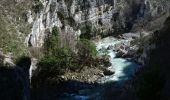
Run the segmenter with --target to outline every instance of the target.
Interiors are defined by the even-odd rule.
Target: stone
[[[142,0],[140,3],[139,0],[132,0],[133,3],[129,3],[129,1],[127,0],[118,0],[120,1],[114,0],[68,0],[70,1],[64,0],[43,0],[42,2],[44,6],[43,10],[39,13],[37,14],[37,18],[33,21],[33,25],[31,34],[33,35],[31,38],[31,44],[34,46],[41,47],[43,44],[45,35],[46,37],[45,30],[48,29],[52,30],[52,27],[56,26],[60,28],[64,33],[81,33],[83,34],[87,32],[82,31],[82,28],[86,28],[84,27],[84,23],[87,22],[86,24],[91,28],[92,28],[91,33],[92,34],[98,35],[102,33],[104,35],[109,35],[109,33],[113,33],[113,32],[117,33],[122,30],[130,31],[133,28],[135,31],[135,27],[139,27],[140,25],[140,21],[141,19],[147,22],[146,24],[147,24],[151,23],[151,19],[157,18],[158,16],[162,16],[169,12],[170,6],[168,5],[170,2],[169,0],[165,0],[165,2],[161,2],[160,0]],[[57,5],[52,12],[50,9],[54,4]],[[138,7],[139,10],[135,11],[134,7]],[[161,12],[156,11],[159,8],[161,8]],[[32,22],[31,18],[31,14],[29,14],[30,18],[30,23]],[[64,21],[62,21],[63,19],[59,17],[61,17],[62,16],[64,17]],[[162,20],[166,19],[165,15]],[[28,41],[28,37],[27,36],[26,41]],[[165,21],[159,21],[162,23]],[[69,27],[69,29],[65,28]],[[78,31],[81,30],[81,32]],[[148,28],[147,26],[146,29]]]
[[[107,50],[112,50],[114,48],[111,44],[110,46],[108,46]]]
[[[14,61],[12,59],[12,54],[11,53],[6,55],[5,56],[3,63],[4,65],[9,66],[15,66]]]
[[[104,77],[105,76],[104,73],[99,73],[97,74],[101,77]]]
[[[120,51],[119,50],[116,54],[116,58],[118,58],[123,57],[124,53]]]
[[[114,74],[115,72],[111,70],[107,69],[103,72],[104,75],[109,76]]]

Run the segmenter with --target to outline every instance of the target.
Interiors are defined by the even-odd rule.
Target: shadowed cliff
[[[1,90],[0,96],[1,100],[30,100],[30,91],[29,89],[30,87],[29,82],[30,84],[29,77],[29,70],[31,63],[31,62],[30,58],[26,57],[21,58],[17,63],[16,66],[0,66],[0,92]]]

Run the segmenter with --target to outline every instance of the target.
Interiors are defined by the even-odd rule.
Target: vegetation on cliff
[[[34,87],[35,86],[42,84],[49,81],[49,80],[53,79],[57,80],[60,79],[61,75],[70,71],[71,71],[79,73],[85,66],[92,67],[98,67],[97,61],[98,60],[96,56],[97,53],[95,44],[90,40],[86,39],[81,39],[77,41],[75,41],[76,43],[76,49],[71,48],[69,44],[68,46],[67,43],[71,41],[69,40],[65,42],[66,44],[63,44],[63,41],[61,46],[61,42],[65,37],[61,37],[63,33],[56,27],[53,27],[52,32],[51,31],[47,37],[46,36],[45,42],[43,48],[44,55],[40,60],[37,66],[38,66],[35,76],[33,78],[33,83],[35,83]]]

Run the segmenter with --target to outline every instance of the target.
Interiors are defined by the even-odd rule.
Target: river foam
[[[131,40],[117,39],[113,37],[108,37],[106,38],[99,40],[101,41],[96,42],[97,50],[98,52],[99,50],[99,55],[101,55],[104,53],[100,52],[102,48],[103,49],[107,50],[108,54],[110,57],[110,61],[112,65],[108,68],[111,70],[114,70],[115,72],[115,74],[110,76],[105,76],[98,80],[99,83],[103,83],[115,81],[113,82],[120,82],[125,81],[137,71],[139,65],[134,62],[128,60],[124,58],[116,58],[116,53],[118,53],[114,50],[116,49],[115,46],[117,45],[126,44],[128,45],[130,41]],[[113,47],[112,48],[108,50],[109,47]]]

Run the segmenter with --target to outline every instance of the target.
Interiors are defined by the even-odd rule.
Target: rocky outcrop
[[[113,70],[105,69],[103,73],[104,75],[109,76],[114,74],[115,72]]]
[[[61,32],[63,32],[71,34],[75,34],[75,38],[81,34],[91,34],[91,36],[95,36],[97,34],[101,34],[103,35],[121,33],[127,31],[133,30],[137,30],[142,27],[146,30],[152,30],[152,26],[157,27],[155,26],[160,26],[160,25],[169,13],[170,9],[169,5],[170,3],[169,1],[165,0],[110,0],[92,0],[94,1],[88,0],[57,0],[59,1],[53,0],[40,0],[43,5],[43,10],[42,8],[39,14],[38,14],[33,26],[32,31],[26,40],[30,40],[33,47],[34,46],[42,46],[44,37],[47,33],[46,34],[46,29],[50,29],[50,30],[55,26],[59,27]],[[150,27],[143,27],[145,26],[149,25],[148,26]]]

